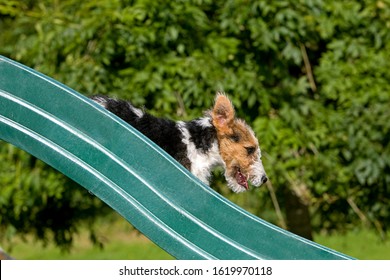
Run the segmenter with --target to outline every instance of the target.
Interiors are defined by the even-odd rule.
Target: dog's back
[[[187,156],[186,146],[182,141],[181,132],[174,121],[162,118],[158,118],[147,113],[140,109],[135,107],[130,103],[126,101],[110,98],[106,96],[99,95],[91,97],[91,99],[98,103],[131,125],[163,149],[188,169],[191,168]]]

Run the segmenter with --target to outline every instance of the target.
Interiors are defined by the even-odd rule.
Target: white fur
[[[210,127],[212,126],[211,122],[211,118],[207,117],[203,117],[203,118],[198,119],[196,122],[201,126],[205,128]]]
[[[247,190],[236,182],[235,178],[234,178],[230,176],[225,172],[225,177],[227,181],[229,188],[233,191],[237,193],[243,192]]]
[[[94,99],[91,99],[100,105],[104,107],[106,107],[106,101],[103,97],[97,96],[93,98]]]
[[[132,112],[136,115],[137,115],[138,118],[142,118],[144,115],[144,114],[143,110],[140,109],[132,106],[132,105],[128,103],[128,105]]]
[[[266,176],[266,173],[264,167],[262,163],[261,156],[261,152],[259,148],[257,152],[258,153],[258,157],[254,164],[251,167],[251,171],[250,173],[251,175],[249,179],[251,183],[255,186],[260,186],[263,182],[262,183],[263,176]]]
[[[225,165],[220,155],[217,140],[212,144],[210,151],[206,154],[201,150],[197,149],[194,143],[190,139],[190,134],[188,130],[185,126],[184,122],[178,121],[177,125],[181,132],[183,136],[182,141],[187,147],[187,156],[191,161],[191,173],[193,174],[206,184],[209,184],[209,181],[212,168],[218,165]],[[199,120],[203,124],[208,126],[205,120]]]

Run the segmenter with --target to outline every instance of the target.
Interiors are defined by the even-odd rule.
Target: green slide
[[[202,183],[156,145],[126,123],[80,94],[56,81],[12,60],[0,56],[0,138],[24,150],[42,160],[77,182],[110,206],[150,239],[178,259],[351,259],[350,257],[299,237],[262,220],[230,202]]]

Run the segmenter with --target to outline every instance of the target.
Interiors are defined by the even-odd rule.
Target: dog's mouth
[[[235,178],[238,184],[247,190],[249,189],[248,181],[246,176],[242,173],[240,169],[238,168],[235,174]]]

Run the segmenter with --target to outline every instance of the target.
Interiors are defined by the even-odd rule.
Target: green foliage
[[[10,145],[0,142],[1,159],[0,164],[0,233],[0,241],[11,240],[15,233],[24,236],[32,232],[37,239],[47,242],[53,240],[64,249],[68,249],[73,240],[73,234],[78,232],[78,226],[85,223],[91,226],[96,217],[107,213],[107,207],[103,207],[103,202],[89,194],[88,192],[66,177],[50,168],[42,162]],[[95,238],[93,228],[90,227],[91,240],[98,244],[99,240]]]
[[[212,106],[214,91],[223,90],[230,94],[238,114],[252,124],[261,142],[265,167],[283,207],[284,189],[289,188],[302,190],[310,203],[314,230],[344,229],[362,222],[376,227],[381,233],[390,220],[390,150],[389,146],[390,92],[389,84],[390,28],[390,4],[389,0],[375,1],[335,1],[321,0],[277,1],[220,0],[166,1],[137,0],[49,1],[0,1],[0,54],[13,58],[50,76],[87,95],[101,93],[128,99],[137,105],[144,106],[157,115],[183,119],[199,116],[203,110]],[[37,175],[31,175],[32,167],[23,167],[17,178],[31,177],[40,182],[39,192],[62,192],[56,201],[60,205],[73,196],[64,197],[66,187],[61,187],[63,179],[44,179],[54,175],[46,166],[39,164]],[[238,196],[232,195],[221,187],[221,192],[260,216],[272,206],[267,193],[262,190]],[[16,188],[14,169],[6,173],[7,166],[3,164],[1,171],[5,186],[0,191],[3,205],[15,203],[5,194]],[[14,208],[6,216],[17,215],[19,210]],[[6,160],[7,152],[0,153],[1,163]],[[28,210],[38,203],[31,201]],[[213,184],[218,188],[222,184],[218,181]],[[11,155],[20,153],[12,150]],[[14,225],[8,221],[5,226]]]

